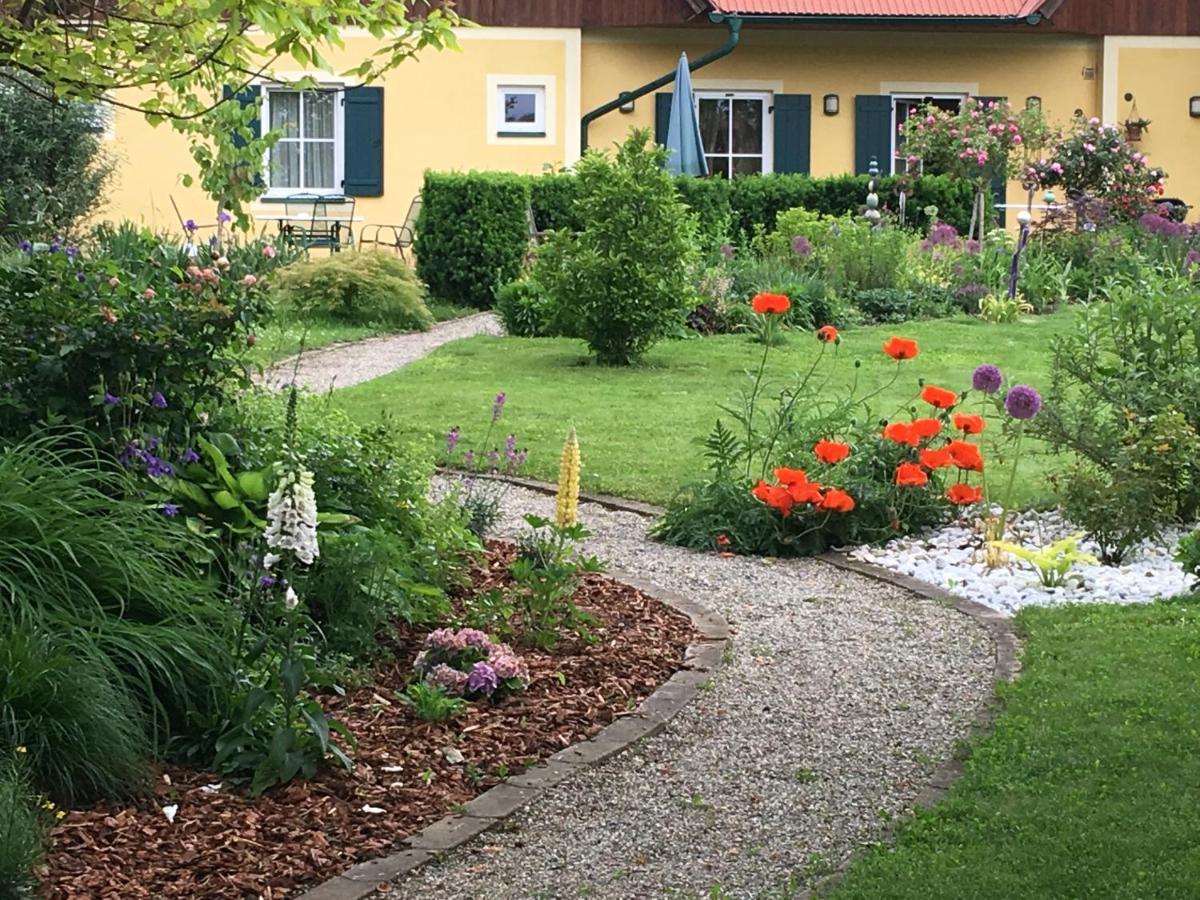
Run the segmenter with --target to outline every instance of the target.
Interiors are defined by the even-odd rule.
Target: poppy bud
[[[854,364],[854,368],[861,368],[861,360],[859,359],[855,359]]]

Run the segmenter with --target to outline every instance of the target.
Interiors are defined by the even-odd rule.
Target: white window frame
[[[271,183],[270,149],[264,153],[263,162],[264,179],[268,187],[264,196],[268,198],[285,198],[299,195],[344,196],[345,129],[344,124],[344,88],[342,84],[324,83],[304,88],[285,82],[261,83],[262,102],[260,116],[263,134],[270,132],[271,114],[270,107],[272,94],[279,92],[301,93],[318,90],[335,93],[334,112],[334,186],[329,188],[295,187],[275,187]],[[302,149],[300,172],[303,179],[304,170]],[[303,107],[301,103],[300,122],[303,123]]]
[[[745,99],[761,101],[763,106],[762,125],[762,154],[732,153],[732,116],[730,117],[729,152],[722,154],[705,153],[706,157],[711,156],[719,156],[727,158],[742,157],[761,157],[762,161],[761,174],[773,173],[773,151],[774,93],[769,91],[735,90],[714,88],[693,91],[697,120],[699,116],[699,104],[702,99],[732,100]]]
[[[897,101],[954,100],[965,101],[970,94],[963,92],[898,92],[888,94],[891,98],[890,131],[891,148],[889,174],[904,174],[897,171],[897,167],[899,147],[899,124],[897,114]]]
[[[516,136],[544,137],[547,133],[546,122],[546,104],[547,92],[546,85],[541,83],[530,84],[500,84],[496,86],[495,104],[496,132],[497,137]],[[506,122],[505,116],[506,95],[515,93],[533,94],[535,103],[534,122]]]

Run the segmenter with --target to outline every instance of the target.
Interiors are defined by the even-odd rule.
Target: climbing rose
[[[886,354],[892,358],[898,361],[913,359],[919,354],[919,349],[915,340],[892,337],[889,341],[883,344],[883,349]]]
[[[786,313],[791,305],[789,298],[785,295],[772,293],[761,293],[752,298],[751,305],[754,312],[761,315],[778,315]]]
[[[815,444],[813,452],[820,461],[827,464],[837,464],[848,457],[851,449],[849,445],[844,443],[822,439]]]
[[[981,433],[985,428],[985,422],[982,416],[974,414],[964,414],[960,413],[954,415],[954,424],[957,429],[969,435],[975,435]]]
[[[982,488],[973,486],[963,483],[959,483],[951,486],[948,490],[946,496],[953,503],[959,505],[968,505],[982,501],[983,493]]]
[[[949,409],[955,405],[958,401],[958,396],[955,392],[932,385],[926,385],[922,391],[921,396],[925,402],[936,408],[944,410]]]
[[[925,486],[928,482],[928,476],[918,463],[904,462],[899,465],[896,472],[896,484],[900,486]]]

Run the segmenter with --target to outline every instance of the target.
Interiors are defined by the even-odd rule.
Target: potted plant
[[[1147,130],[1151,120],[1140,117],[1125,120],[1126,140],[1129,142],[1141,142],[1143,131]]]

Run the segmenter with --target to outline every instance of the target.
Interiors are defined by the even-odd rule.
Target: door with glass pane
[[[770,93],[758,93],[714,91],[710,92],[697,92],[697,108],[702,140],[710,173],[717,176],[728,178],[749,174],[765,173],[772,171],[771,144]]]
[[[268,108],[270,128],[279,131],[282,136],[270,151],[268,181],[271,190],[300,192],[335,193],[340,189],[339,165],[337,141],[339,92],[330,90],[273,90],[268,91]]]

